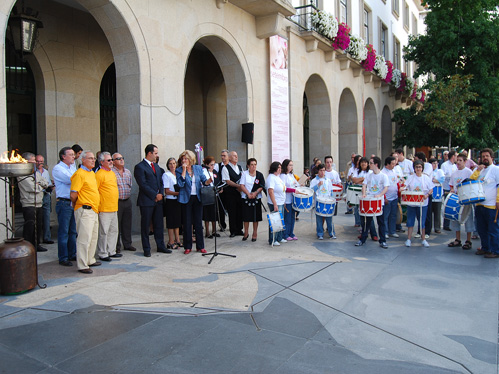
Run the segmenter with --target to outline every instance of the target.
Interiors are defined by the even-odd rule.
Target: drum
[[[293,209],[297,211],[302,212],[310,211],[313,207],[313,199],[314,193],[313,189],[306,187],[297,187],[293,195],[292,205]]]
[[[343,187],[338,184],[333,184],[332,189],[332,196],[335,197],[336,200],[340,200],[342,197]]]
[[[348,187],[347,194],[346,198],[349,205],[358,206],[359,204],[359,199],[362,194],[362,186],[360,185],[352,185]]]
[[[457,221],[462,224],[465,222],[469,215],[472,210],[472,205],[462,205],[459,203],[459,199],[458,195],[453,193],[449,193],[446,198],[444,204],[444,218],[449,219],[447,220]]]
[[[439,183],[435,183],[435,185],[433,189],[432,198],[432,202],[442,202],[443,198],[443,188],[441,184]]]
[[[285,227],[284,219],[282,214],[280,213],[282,212],[272,212],[267,214],[267,216],[269,224],[270,231],[273,233],[278,233],[276,232],[284,231]]]
[[[382,205],[383,197],[377,198],[373,196],[368,196],[364,197],[360,197],[359,212],[360,216],[369,216],[373,217],[375,216],[379,216],[383,214],[383,209]]]
[[[465,205],[474,204],[485,200],[485,194],[483,188],[483,184],[479,181],[475,180],[471,180],[458,184],[457,189],[460,204]]]
[[[402,191],[401,194],[401,204],[404,205],[412,206],[416,206],[418,207],[423,205],[424,201],[424,194],[423,192],[413,191]]]
[[[334,213],[336,203],[336,199],[332,197],[325,197],[317,196],[316,201],[315,208],[316,206],[316,215],[322,216],[325,217],[332,217]]]

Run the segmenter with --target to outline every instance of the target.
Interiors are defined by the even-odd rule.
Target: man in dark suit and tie
[[[151,256],[151,249],[149,239],[149,229],[151,221],[153,222],[154,236],[157,246],[157,251],[164,253],[171,253],[172,251],[166,248],[164,241],[163,206],[163,186],[162,177],[163,171],[155,161],[158,154],[158,148],[152,144],[148,144],[145,149],[145,158],[134,167],[134,176],[139,188],[137,203],[140,209],[141,217],[141,239],[145,258]]]

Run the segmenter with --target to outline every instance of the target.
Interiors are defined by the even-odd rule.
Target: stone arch
[[[380,157],[381,157],[379,143],[378,129],[376,108],[372,99],[368,98],[365,103],[364,108],[364,126],[365,152],[366,156],[370,157],[372,153]]]
[[[344,167],[350,160],[350,156],[352,152],[359,152],[359,129],[358,131],[359,124],[357,112],[357,107],[354,96],[351,90],[345,87],[340,97],[338,113],[339,143],[339,162],[340,168]]]
[[[308,118],[308,145],[304,144],[304,149],[308,149],[309,154],[305,155],[305,159],[311,160],[315,157],[323,158],[331,153],[332,122],[331,117],[332,117],[329,94],[324,80],[318,74],[314,74],[309,77],[306,83],[304,92],[306,96],[307,110]],[[303,142],[307,141],[305,138]]]
[[[246,146],[241,140],[241,124],[249,121],[248,108],[248,94],[246,74],[234,49],[225,39],[217,35],[206,35],[199,38],[191,50],[186,64],[185,81],[192,80],[191,59],[197,50],[204,50],[204,55],[215,59],[208,72],[211,76],[204,77],[202,82],[198,81],[198,87],[194,87],[194,97],[200,101],[197,105],[198,111],[203,111],[197,115],[204,123],[201,127],[202,134],[195,134],[196,138],[202,142],[210,149],[211,154],[215,155],[223,148],[237,151],[241,162],[247,157]],[[191,147],[190,141],[193,137],[194,130],[186,127],[193,124],[186,92],[185,95],[185,137],[186,147]],[[204,82],[207,87],[200,87]],[[186,91],[189,86],[185,86]]]
[[[393,149],[393,133],[391,116],[391,112],[388,106],[385,106],[383,109],[381,119],[381,143],[382,153],[385,157],[389,155]]]

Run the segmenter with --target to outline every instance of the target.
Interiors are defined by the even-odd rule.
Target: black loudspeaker
[[[243,123],[242,126],[242,139],[241,141],[248,144],[253,144],[254,128],[254,123],[250,122],[251,123]]]

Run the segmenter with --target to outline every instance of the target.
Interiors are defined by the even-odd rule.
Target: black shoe
[[[157,252],[170,254],[171,252],[172,254],[172,250],[165,248],[163,249],[158,249]]]
[[[108,257],[116,258],[119,258],[123,256],[122,254],[118,253],[115,254]]]
[[[71,257],[70,256],[69,261],[76,261],[77,260],[76,257]]]
[[[106,257],[100,257],[98,258],[102,261],[108,262],[110,262],[113,260],[108,256]]]
[[[73,266],[73,265],[70,261],[66,260],[67,261],[59,261],[59,264],[63,266],[67,266],[68,267]]]
[[[44,252],[48,251],[47,249],[41,246],[38,246],[37,248],[37,252]]]
[[[242,231],[241,231],[236,235],[240,236],[244,236],[244,232]]]
[[[144,256],[147,257],[151,257],[151,253],[149,252],[144,252]]]
[[[88,268],[89,269],[80,269],[77,271],[85,274],[92,274],[93,272],[93,270]]]
[[[352,211],[348,211],[344,213],[348,215],[349,214],[353,214],[353,212]]]
[[[218,233],[213,234],[214,237],[220,237],[220,234]]]
[[[443,230],[448,231],[452,231],[450,228],[444,227]]]
[[[236,236],[236,234],[231,233],[229,237],[232,238]]]
[[[54,241],[52,240],[47,240],[42,242],[45,244],[54,244]]]
[[[132,246],[128,248],[125,248],[125,250],[130,251],[136,251],[136,248]]]
[[[103,264],[99,261],[97,261],[94,263],[89,265],[90,267],[94,267],[102,265]]]

